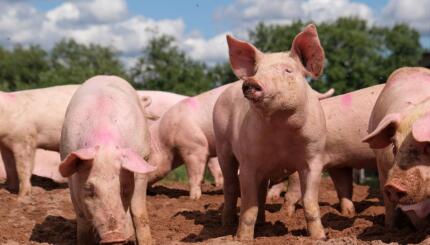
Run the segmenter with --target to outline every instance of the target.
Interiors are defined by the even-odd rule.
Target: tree
[[[138,60],[136,66],[132,68],[131,73],[132,78],[136,87],[143,89],[169,91],[187,95],[194,95],[208,90],[212,88],[213,84],[208,76],[207,68],[203,63],[195,61],[186,56],[184,52],[180,50],[174,44],[174,38],[167,36],[162,36],[151,40],[148,45],[143,50],[142,55]]]
[[[74,84],[81,83],[95,75],[116,75],[124,78],[128,80],[124,67],[118,58],[118,54],[110,48],[104,47],[94,44],[87,45],[79,44],[71,39],[69,40],[63,40],[56,44],[50,53],[49,58],[49,64],[50,70],[42,75],[42,82],[37,86],[48,86],[64,84]]]
[[[46,51],[45,51],[38,46],[30,46],[25,48],[20,45],[17,45],[10,51],[0,47],[0,89],[2,90],[9,91],[31,87],[35,86],[41,82],[41,75],[49,69],[48,64]]]
[[[390,28],[386,27],[368,26],[366,21],[355,18],[340,18],[334,22],[326,22],[318,25],[319,36],[326,55],[326,64],[323,76],[316,82],[312,84],[315,89],[323,91],[333,86],[338,94],[385,82],[390,73],[400,66],[417,66],[423,51],[420,45],[418,32],[403,24],[397,25]],[[284,51],[290,49],[293,38],[307,24],[300,21],[287,25],[271,25],[259,24],[254,30],[250,31],[250,39],[260,50],[273,52]]]

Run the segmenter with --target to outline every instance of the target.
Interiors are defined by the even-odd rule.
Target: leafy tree
[[[20,45],[17,45],[10,51],[0,47],[0,89],[8,91],[20,89],[37,85],[41,80],[41,75],[49,69],[48,64],[46,51],[45,51],[38,46],[30,46],[25,48]]]
[[[135,67],[132,68],[131,75],[136,87],[146,89],[169,91],[187,95],[194,95],[211,89],[213,85],[208,75],[205,64],[193,60],[186,56],[184,52],[180,50],[174,44],[174,38],[167,36],[163,36],[150,40],[148,46],[143,49],[142,55],[139,59]]]
[[[403,66],[417,66],[423,51],[420,45],[418,32],[403,24],[396,25],[390,28],[386,27],[369,26],[366,21],[355,18],[340,18],[336,21],[318,24],[318,33],[326,54],[326,64],[324,75],[312,86],[319,90],[325,90],[331,87],[335,88],[337,93],[342,93],[385,82],[389,74],[397,68]],[[307,24],[300,21],[287,25],[273,25],[259,24],[254,30],[250,31],[250,39],[260,50],[274,52],[288,50],[294,37]]]
[[[43,79],[39,85],[40,86],[47,86],[65,84],[72,84],[81,83],[95,75],[116,75],[128,79],[124,67],[118,58],[118,54],[110,48],[104,47],[94,44],[87,45],[79,44],[71,39],[69,40],[63,40],[56,44],[50,53],[49,58],[49,62],[50,70],[42,75]]]

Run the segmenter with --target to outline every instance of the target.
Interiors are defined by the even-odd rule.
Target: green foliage
[[[152,39],[144,50],[136,65],[131,71],[131,75],[136,87],[143,89],[158,90],[169,91],[186,95],[194,95],[208,90],[212,88],[213,84],[208,75],[205,64],[193,60],[187,57],[184,52],[178,49],[174,44],[174,38],[166,36]]]
[[[24,87],[28,87],[39,82],[43,73],[49,69],[47,62],[47,53],[38,46],[31,46],[27,48],[17,45],[11,50],[7,50],[0,47],[0,89],[7,91],[16,90]]]
[[[49,56],[49,62],[50,70],[43,74],[41,84],[44,86],[48,86],[66,84],[74,84],[81,83],[95,75],[116,75],[127,79],[125,70],[116,53],[112,49],[93,44],[87,45],[79,44],[73,40],[63,40],[55,45]]]
[[[403,24],[397,25],[390,28],[386,27],[368,26],[366,21],[354,18],[341,18],[336,21],[318,24],[318,30],[319,36],[326,55],[326,63],[324,74],[318,81],[313,83],[313,87],[323,92],[333,86],[336,90],[337,94],[355,90],[372,85],[385,82],[389,74],[401,66],[417,66],[422,56],[423,49],[420,45],[418,32]],[[305,27],[306,23],[298,21],[288,25],[271,25],[259,24],[250,34],[251,41],[260,49],[265,52],[269,51],[273,52],[289,50],[294,36]]]

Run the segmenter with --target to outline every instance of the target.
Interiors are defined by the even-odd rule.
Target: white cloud
[[[390,0],[388,4],[384,7],[383,12],[383,19],[384,23],[388,24],[399,23],[406,23],[417,29],[417,30],[423,34],[430,35],[430,0],[416,0],[412,1],[408,0]]]
[[[349,16],[355,16],[373,21],[373,17],[372,10],[365,4],[347,0],[273,0],[269,2],[261,0],[236,0],[234,3],[218,9],[215,13],[215,19],[221,21],[226,20],[235,22],[236,28],[241,29],[252,27],[259,22],[263,21],[267,23],[290,23],[296,20],[312,21],[318,22],[334,20],[340,17]]]
[[[226,33],[222,33],[211,38],[207,40],[203,38],[199,37],[193,37],[185,38],[182,43],[182,46],[187,53],[194,59],[210,63],[214,63],[218,61],[223,61],[227,60],[228,56],[228,50],[226,40]]]

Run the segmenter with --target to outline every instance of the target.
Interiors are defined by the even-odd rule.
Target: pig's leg
[[[223,185],[223,178],[220,166],[217,157],[211,157],[208,162],[208,166],[209,170],[214,178],[216,187],[221,188]]]
[[[353,183],[352,168],[333,168],[328,170],[329,173],[334,183],[340,203],[341,211],[342,215],[346,216],[351,217],[355,215],[355,211],[353,201],[352,203]]]
[[[19,180],[20,183],[19,196],[21,199],[27,197],[31,195],[31,183],[30,181],[33,170],[35,157],[35,152],[36,148],[29,144],[19,144],[13,146],[13,153],[16,164],[16,167]]]
[[[240,208],[240,217],[238,229],[237,234],[238,239],[242,241],[251,240],[254,238],[254,232],[255,226],[257,219],[259,207],[259,192],[262,181],[258,179],[258,175],[257,175],[255,170],[247,168],[246,170],[240,169],[239,179],[240,181],[241,203]]]
[[[150,186],[165,177],[173,168],[173,154],[169,151],[163,151],[159,152],[152,152],[151,155],[151,164],[152,164],[158,167],[152,172],[148,173],[148,183]]]
[[[16,168],[16,166],[12,151],[8,148],[4,146],[1,146],[1,153],[5,168],[6,172],[6,188],[11,192],[18,192],[19,190],[19,183],[18,176]]]
[[[228,148],[226,147],[217,147],[218,151],[218,158],[224,179],[223,191],[224,195],[224,204],[222,216],[222,222],[224,226],[236,224],[237,220],[236,207],[238,198],[240,193],[239,185],[238,172],[238,163],[236,159],[229,149],[220,149],[223,148]]]
[[[318,195],[321,176],[323,165],[323,160],[322,162],[319,155],[307,163],[308,168],[299,169],[299,173],[302,191],[303,201],[304,207],[305,217],[307,224],[308,231],[311,237],[315,239],[325,239],[325,235],[320,216],[320,211],[318,201]]]
[[[135,230],[136,240],[138,245],[148,244],[152,244],[152,241],[149,224],[149,219],[147,211],[146,202],[147,176],[139,174],[135,174],[135,186],[131,202],[131,210],[132,218]]]
[[[285,189],[285,185],[284,182],[282,182],[272,186],[268,192],[267,196],[267,200],[268,202],[272,201],[276,201],[276,200],[280,199],[282,191],[286,190]]]
[[[96,244],[93,230],[94,230],[92,225],[89,223],[83,218],[79,217],[79,215],[78,214],[76,218],[77,226],[77,243],[78,245],[85,244]]]
[[[294,172],[296,173],[291,174],[288,179],[288,185],[287,190],[285,196],[285,200],[283,205],[283,209],[284,209],[287,215],[287,217],[291,217],[294,214],[296,205],[299,201],[302,195],[302,193],[300,183],[299,172]]]
[[[208,154],[206,150],[202,147],[193,151],[187,149],[180,152],[184,161],[189,179],[190,187],[190,198],[193,200],[198,200],[201,196],[201,183],[203,180],[206,163],[208,158]]]
[[[266,200],[268,185],[268,181],[262,181],[259,187],[258,194],[258,212],[256,224],[264,224],[265,222],[265,208]]]

